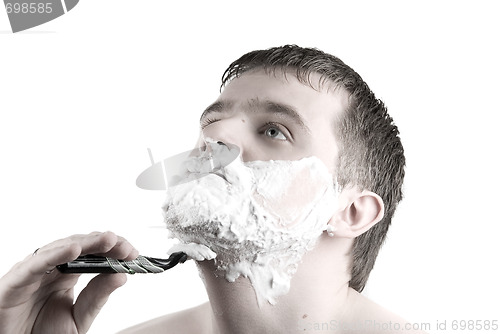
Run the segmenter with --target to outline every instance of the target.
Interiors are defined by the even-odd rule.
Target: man
[[[219,275],[213,275],[217,270],[214,260],[198,262],[206,286],[210,302],[192,309],[165,316],[131,328],[122,333],[291,333],[299,331],[317,331],[341,333],[409,332],[403,320],[360,295],[372,269],[379,249],[384,240],[397,204],[401,199],[405,160],[398,132],[383,103],[375,97],[359,75],[337,58],[317,50],[288,46],[250,52],[231,64],[223,76],[223,91],[217,100],[201,116],[202,136],[223,143],[230,143],[240,147],[242,161],[295,160],[310,157],[318,157],[332,175],[332,184],[336,180],[341,190],[336,203],[332,203],[337,209],[324,224],[333,227],[319,237],[314,248],[305,254],[293,275],[289,291],[278,297],[275,305],[257,303],[252,285],[247,278],[241,277],[231,283]],[[6,327],[35,332],[61,332],[60,328],[67,328],[67,332],[85,332],[111,292],[124,282],[124,276],[97,276],[82,293],[72,307],[72,289],[76,279],[58,273],[40,274],[56,265],[74,259],[80,254],[98,253],[119,258],[131,259],[138,254],[128,242],[110,233],[71,237],[41,248],[37,253],[15,267],[2,279],[0,287],[0,320]],[[26,318],[19,322],[21,313]]]

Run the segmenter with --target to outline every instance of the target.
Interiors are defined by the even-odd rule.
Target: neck
[[[248,278],[240,277],[234,282],[228,282],[224,277],[224,273],[216,273],[213,261],[206,261],[199,263],[210,301],[212,312],[212,334],[242,333],[291,333],[309,323],[322,322],[334,320],[340,320],[347,316],[344,311],[352,293],[348,285],[350,277],[349,267],[349,260],[345,255],[350,246],[350,239],[332,239],[323,234],[313,250],[304,255],[303,259],[292,279],[290,291],[277,299],[277,303],[273,305],[266,302],[259,306],[252,286]]]

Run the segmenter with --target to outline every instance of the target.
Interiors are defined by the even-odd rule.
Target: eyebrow
[[[249,112],[253,112],[263,110],[266,112],[279,115],[280,116],[288,118],[291,120],[308,133],[310,133],[310,130],[305,123],[303,117],[299,114],[295,108],[289,105],[281,103],[268,100],[262,101],[255,99],[251,99],[248,103],[249,108],[244,111]],[[229,112],[230,110],[235,104],[233,101],[221,100],[215,102],[205,109],[200,118],[200,120],[207,116],[209,114],[213,112],[218,112],[220,113]]]
[[[200,118],[200,122],[207,114],[215,112],[219,112],[221,113],[227,111],[231,109],[234,103],[233,102],[225,101],[216,101],[206,108],[202,114]]]

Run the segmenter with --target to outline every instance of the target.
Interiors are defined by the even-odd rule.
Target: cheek
[[[338,146],[335,139],[331,133],[326,133],[321,136],[316,137],[319,138],[326,138],[326,140],[315,140],[314,146],[314,155],[318,157],[327,166],[328,170],[331,174],[335,175],[338,158]]]
[[[247,140],[244,148],[241,149],[242,155],[241,154],[243,162],[259,161],[280,160],[280,158],[276,156],[276,154],[268,149],[263,149],[259,144],[252,140]]]

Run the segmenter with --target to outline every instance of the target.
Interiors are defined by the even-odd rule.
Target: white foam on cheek
[[[163,210],[166,224],[172,235],[186,244],[191,243],[205,245],[217,254],[216,261],[218,269],[224,271],[226,279],[231,282],[242,276],[247,277],[253,285],[259,304],[266,300],[274,304],[277,297],[287,293],[290,288],[290,281],[304,253],[312,248],[323,231],[327,229],[327,224],[335,210],[337,192],[331,175],[324,164],[318,158],[313,157],[295,161],[260,161],[245,163],[238,159],[221,170],[222,176],[210,175],[170,189]]]
[[[167,255],[177,252],[185,252],[188,257],[197,261],[210,260],[215,259],[216,255],[211,249],[204,245],[193,243],[180,243],[182,244],[177,244],[170,248]]]

